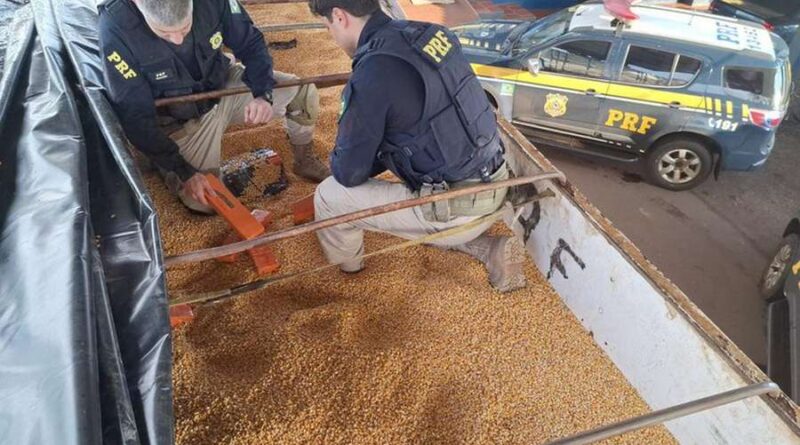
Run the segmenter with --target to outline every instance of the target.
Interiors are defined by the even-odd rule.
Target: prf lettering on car
[[[116,65],[113,65],[121,75],[126,79],[131,79],[136,77],[137,73],[132,69],[128,65],[115,50],[114,52],[107,56],[107,60]]]
[[[622,129],[641,134],[646,134],[657,121],[657,119],[649,116],[639,116],[638,114],[630,112],[624,112],[620,110],[613,109],[609,109],[608,117],[605,123],[606,126],[613,127],[617,126]]]
[[[730,42],[736,45],[744,44],[748,49],[755,50],[761,50],[761,45],[759,39],[758,32],[755,28],[745,27],[727,23],[720,22],[716,22],[717,30],[717,40],[725,42]],[[740,35],[740,32],[745,35]]]
[[[423,51],[429,55],[436,63],[441,63],[442,59],[447,55],[452,46],[443,30],[439,30],[423,47]]]

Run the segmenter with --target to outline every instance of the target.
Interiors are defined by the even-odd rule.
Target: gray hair
[[[180,25],[191,15],[193,0],[137,0],[136,4],[144,16],[150,21],[161,25],[170,27]]]

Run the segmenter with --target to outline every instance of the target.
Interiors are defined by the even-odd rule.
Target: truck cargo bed
[[[532,261],[525,267],[530,286],[508,295],[497,294],[487,285],[484,267],[467,256],[430,247],[416,247],[368,261],[366,270],[352,277],[333,270],[271,287],[231,301],[199,308],[196,320],[175,332],[175,404],[178,442],[183,443],[431,442],[542,443],[597,426],[766,379],[756,367],[674,286],[644,259],[637,249],[572,187],[554,182],[545,185],[558,195],[527,208],[518,218],[492,230],[513,231],[525,241]],[[797,443],[793,405],[783,396],[742,402],[613,439],[612,443],[778,443]],[[166,256],[219,244],[227,229],[220,219],[190,215],[165,189],[154,173],[145,177],[159,212]],[[270,42],[298,38],[297,49],[273,52],[277,69],[305,76],[347,71],[350,63],[324,31],[305,30],[267,34]],[[218,289],[257,278],[245,258],[234,264],[207,262],[168,271],[168,286],[175,294]],[[234,128],[225,136],[224,157],[230,158],[264,146],[277,150],[288,166],[292,155],[279,123],[264,128]],[[555,168],[507,122],[501,121],[508,159],[517,175],[529,175]],[[323,265],[324,261],[313,234],[273,245],[284,273]],[[265,199],[253,192],[244,197],[245,205],[273,210],[278,220],[275,229],[291,224],[284,216],[290,203],[313,192],[314,185],[289,175],[291,187],[278,197]],[[333,144],[340,88],[321,90],[323,112],[315,136],[317,154],[324,158]],[[257,24],[313,21],[297,5],[249,7]],[[368,252],[399,241],[386,235],[368,234]]]
[[[530,262],[526,267],[529,287],[504,296],[490,289],[484,266],[464,254],[420,246],[367,261],[365,271],[353,276],[333,270],[274,286],[228,302],[200,307],[195,320],[174,332],[174,372],[177,436],[179,443],[255,443],[452,442],[457,441],[539,443],[649,411],[646,405],[556,295],[541,272]],[[228,230],[220,218],[191,215],[170,195],[154,171],[144,175],[159,214],[165,256],[218,244]],[[297,49],[273,52],[277,67],[303,76],[319,74],[315,61],[325,58],[327,72],[345,71],[349,61],[323,30],[268,34],[269,41],[298,38]],[[168,286],[173,295],[218,289],[256,279],[245,255],[236,264],[209,262],[179,267],[168,272]],[[233,128],[225,137],[224,158],[235,157],[264,145],[277,150],[287,166],[291,164],[291,153],[279,122],[264,128]],[[272,245],[284,273],[326,264],[314,235],[308,235]],[[290,188],[275,198],[264,198],[251,190],[242,198],[246,205],[272,210],[277,215],[276,229],[292,224],[289,218],[279,219],[293,201],[314,192],[314,185],[289,174]],[[322,116],[314,139],[320,157],[333,145],[340,88],[322,90]],[[619,438],[615,443],[674,443],[666,429],[659,427]],[[368,234],[366,244],[370,252],[401,240],[382,234]],[[274,180],[275,170],[264,169],[262,181]],[[268,8],[296,10],[296,4]],[[501,223],[494,230],[509,231]]]

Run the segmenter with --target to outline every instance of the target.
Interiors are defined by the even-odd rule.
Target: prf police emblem
[[[223,42],[223,38],[221,32],[217,31],[219,32],[214,33],[209,40],[209,41],[211,45],[212,49],[216,50],[220,48]]]
[[[568,97],[560,94],[547,94],[546,101],[544,105],[544,112],[552,117],[559,117],[564,115],[567,111],[567,107]]]

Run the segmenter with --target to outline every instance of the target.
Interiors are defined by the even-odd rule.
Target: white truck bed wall
[[[645,259],[641,252],[571,185],[549,181],[536,187],[540,191],[548,187],[558,195],[527,207],[516,221],[507,221],[518,236],[523,237],[529,254],[570,309],[652,409],[656,410],[768,379],[682,292]],[[681,444],[799,444],[800,432],[795,415],[795,405],[784,395],[748,399],[669,422],[665,425]],[[521,176],[556,170],[512,125],[499,118],[508,159],[516,175]]]

